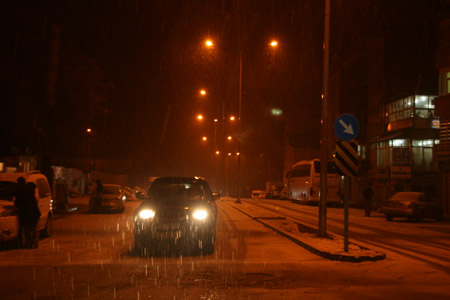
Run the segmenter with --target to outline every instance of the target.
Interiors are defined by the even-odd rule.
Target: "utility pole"
[[[320,189],[319,212],[319,228],[318,235],[324,238],[327,234],[326,227],[327,199],[327,178],[328,156],[328,88],[329,66],[329,58],[330,14],[330,0],[325,0],[324,30],[323,55],[323,89],[322,96],[321,119],[321,132],[320,155]]]

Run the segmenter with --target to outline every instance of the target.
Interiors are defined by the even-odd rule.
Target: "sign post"
[[[337,173],[344,177],[344,251],[348,253],[348,246],[349,242],[348,239],[349,209],[349,202],[351,187],[351,176],[358,176],[358,161],[357,144],[353,141],[359,133],[359,122],[354,116],[347,114],[343,114],[337,118],[334,125],[334,129],[336,136],[342,140],[336,143],[336,169]]]

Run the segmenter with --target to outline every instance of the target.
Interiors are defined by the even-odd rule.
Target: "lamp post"
[[[243,56],[243,51],[241,47],[238,51],[239,55],[239,88],[238,99],[239,103],[238,114],[238,128],[240,133],[242,127],[241,121],[242,113],[242,90]],[[238,147],[237,170],[237,196],[236,203],[241,203],[241,199],[240,176],[241,163],[240,158],[240,137],[237,140]],[[208,48],[213,48],[214,44],[212,40],[206,40],[204,45]],[[278,47],[278,43],[276,40],[272,40],[269,44],[272,48]]]

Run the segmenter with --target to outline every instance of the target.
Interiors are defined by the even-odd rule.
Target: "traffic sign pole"
[[[350,189],[351,179],[349,176],[345,176],[344,179],[344,252],[348,252],[348,248],[349,240],[348,242],[349,232],[349,207]]]

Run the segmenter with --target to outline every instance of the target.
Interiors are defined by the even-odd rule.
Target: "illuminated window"
[[[445,95],[450,94],[450,72],[444,72],[446,73],[441,73],[439,76],[439,95]]]
[[[432,166],[433,156],[433,147],[436,141],[431,139],[426,140],[412,140],[413,166],[414,170],[421,171],[428,171],[432,170],[433,164]]]
[[[377,167],[387,167],[389,164],[389,145],[387,141],[382,141],[384,142],[378,142],[377,145]]]
[[[430,118],[434,116],[434,106],[433,101],[436,96],[420,95],[413,95],[395,101],[390,103],[386,104],[386,112],[385,116],[386,120],[386,124],[396,121],[410,118],[414,117],[419,118]]]

